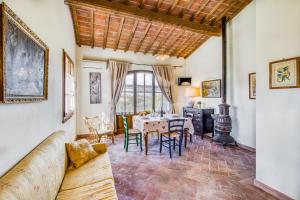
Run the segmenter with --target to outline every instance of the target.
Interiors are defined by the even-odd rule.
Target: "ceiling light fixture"
[[[157,54],[155,55],[156,59],[163,61],[166,59],[170,58],[170,56],[169,55]]]

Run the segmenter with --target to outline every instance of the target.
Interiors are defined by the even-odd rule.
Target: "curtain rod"
[[[107,62],[110,60],[108,59],[92,59],[86,58],[88,59],[84,59],[81,61],[86,62]],[[135,63],[131,62],[128,62],[134,65],[140,65],[149,66],[153,67],[151,66],[155,65],[157,64],[150,65],[152,64]],[[184,66],[182,66],[173,66],[171,67],[180,68]],[[110,59],[113,60],[115,59]]]

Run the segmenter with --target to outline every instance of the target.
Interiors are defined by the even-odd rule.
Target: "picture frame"
[[[101,73],[99,72],[90,72],[89,74],[89,78],[90,96],[90,104],[101,104],[102,102],[102,96]]]
[[[216,79],[214,80],[203,81],[202,83],[202,97],[205,98],[221,98],[221,79]]]
[[[75,68],[74,64],[72,60],[65,50],[63,50],[63,84],[62,82],[63,90],[63,118],[62,122],[64,123],[70,119],[74,115],[76,106],[76,99],[75,101],[76,93],[76,77]]]
[[[256,73],[249,73],[249,99],[256,99]]]
[[[49,49],[45,43],[10,9],[5,3],[0,3],[0,23],[1,21],[0,31],[0,103],[26,103],[47,100],[48,98],[48,71]]]
[[[269,65],[269,88],[272,89],[282,89],[295,88],[299,88],[300,86],[300,57],[295,57],[293,58],[286,59],[270,62]]]

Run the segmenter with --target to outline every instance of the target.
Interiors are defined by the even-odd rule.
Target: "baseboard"
[[[294,199],[278,191],[255,179],[254,180],[254,185],[259,188],[268,193],[272,195],[280,200],[292,200]]]
[[[238,143],[238,146],[243,149],[247,150],[251,152],[256,153],[256,149],[252,147],[251,147]]]

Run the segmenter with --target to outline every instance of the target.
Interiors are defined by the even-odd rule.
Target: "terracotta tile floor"
[[[245,200],[276,199],[261,190],[254,187],[252,183],[255,176],[255,154],[248,151],[237,148],[224,148],[215,144],[210,143],[209,139],[202,140],[196,135],[192,144],[189,143],[187,149],[184,149],[181,157],[178,156],[178,151],[174,152],[174,157],[170,160],[167,148],[163,148],[163,152],[159,154],[159,147],[157,137],[151,136],[150,143],[149,153],[146,157],[136,145],[130,145],[127,154],[123,148],[123,136],[116,136],[116,145],[110,145],[109,150],[118,196],[120,200],[183,200]]]

